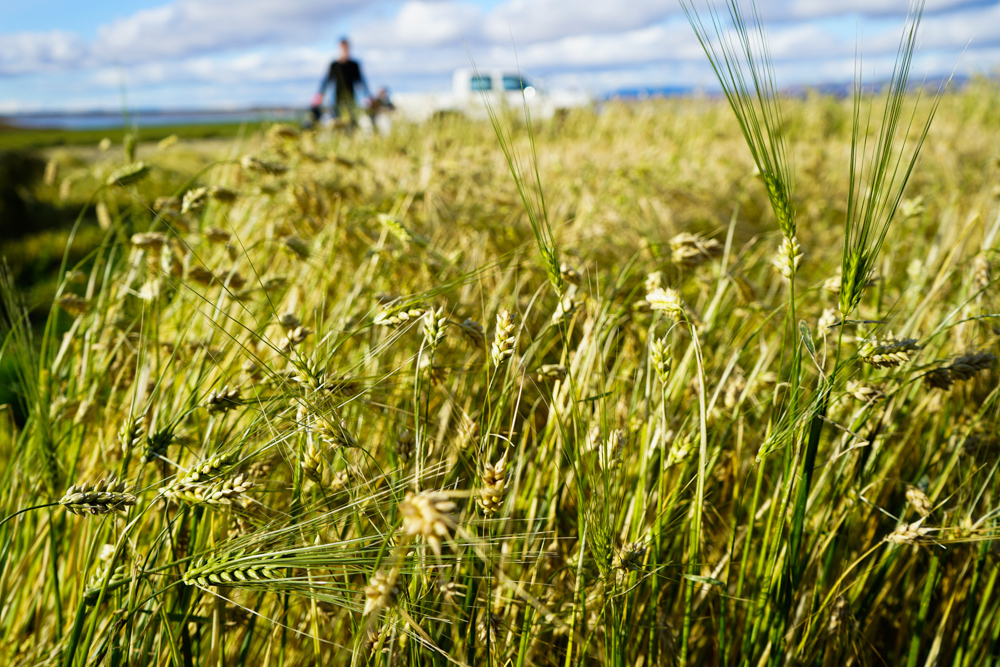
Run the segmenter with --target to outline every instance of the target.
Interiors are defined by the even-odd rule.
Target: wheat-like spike
[[[683,321],[686,319],[695,319],[680,296],[676,289],[669,288],[657,288],[651,291],[647,294],[646,299],[650,307],[655,311],[662,311],[668,316],[679,321]]]
[[[213,244],[228,244],[232,239],[232,234],[226,230],[218,227],[209,227],[201,231],[206,240]]]
[[[497,313],[496,320],[496,329],[491,348],[491,356],[494,366],[499,366],[505,361],[513,355],[516,343],[515,324],[515,319],[513,314],[506,308]]]
[[[885,399],[886,395],[882,390],[877,387],[853,380],[848,380],[846,387],[846,392],[856,400],[863,403],[874,403]]]
[[[112,477],[107,479],[102,479],[92,486],[85,483],[71,485],[59,503],[66,507],[68,511],[78,515],[87,514],[99,515],[114,512],[125,512],[130,507],[136,505],[136,496],[126,492],[127,484],[124,480],[120,482]]]
[[[636,571],[641,569],[642,562],[648,549],[648,545],[642,542],[634,541],[625,544],[617,553],[613,562],[613,568],[624,571]]]
[[[236,409],[244,404],[240,396],[240,391],[238,387],[231,390],[227,384],[221,389],[211,391],[204,404],[210,413],[223,413],[229,410]]]
[[[413,432],[409,429],[403,428],[397,434],[395,447],[396,453],[400,461],[405,464],[411,459],[415,448],[415,441]]]
[[[560,264],[560,274],[565,282],[578,287],[582,282],[582,278],[579,272],[574,267],[564,262]]]
[[[467,318],[458,325],[461,332],[476,348],[481,349],[485,347],[485,331],[480,323],[469,318]]]
[[[333,449],[346,448],[354,448],[359,446],[357,439],[350,433],[346,420],[342,420],[337,424],[325,418],[318,417],[311,421],[310,429],[310,433],[314,435],[322,442]]]
[[[90,304],[87,300],[72,293],[67,293],[62,295],[56,300],[56,304],[64,310],[75,317],[78,317],[86,313],[90,306]]]
[[[803,256],[799,242],[795,236],[789,237],[785,236],[782,240],[777,256],[773,259],[773,264],[784,277],[790,280],[797,271],[801,260]]]
[[[948,366],[948,370],[955,379],[961,381],[965,381],[970,379],[980,372],[990,369],[998,357],[988,352],[978,352],[959,356]]]
[[[263,160],[251,155],[247,155],[241,159],[241,166],[248,171],[262,173],[270,175],[280,175],[286,172],[289,168],[285,165],[277,162]]]
[[[941,367],[932,370],[925,374],[923,379],[926,386],[933,389],[948,390],[954,384],[955,380],[948,367]]]
[[[224,204],[230,204],[236,201],[239,197],[239,193],[231,189],[220,186],[210,186],[207,194],[217,201]]]
[[[535,378],[538,382],[561,381],[565,379],[568,374],[568,370],[565,366],[554,364],[547,364],[539,367],[535,372]]]
[[[914,486],[907,486],[906,498],[914,508],[921,516],[926,518],[933,510],[933,505],[923,490]]]
[[[318,484],[322,483],[324,464],[321,450],[313,443],[309,443],[306,449],[302,454],[301,459],[301,463],[302,471],[304,475]]]
[[[931,541],[930,534],[934,529],[922,526],[923,518],[913,523],[900,525],[895,530],[884,538],[884,541],[898,545],[923,543]]]
[[[885,368],[898,366],[909,361],[911,357],[910,353],[920,349],[916,339],[898,339],[891,333],[883,338],[872,338],[864,341],[858,351],[858,355],[861,360],[877,368]]]
[[[571,285],[559,301],[552,317],[553,323],[557,325],[566,321],[581,308],[582,302],[576,298],[576,287]]]
[[[365,589],[365,604],[362,616],[376,615],[383,610],[392,606],[395,602],[398,591],[397,583],[399,572],[397,568],[393,568],[388,571],[380,570],[374,574]]]
[[[672,368],[673,359],[671,355],[671,346],[667,343],[665,338],[660,338],[650,342],[650,354],[653,366],[658,378],[662,384],[666,384]]]
[[[377,314],[373,320],[373,323],[380,326],[393,327],[418,319],[424,315],[428,310],[425,306],[418,304],[413,304],[407,306],[386,310]]]
[[[146,429],[140,418],[132,416],[130,416],[121,425],[118,435],[119,442],[124,454],[138,447],[141,441]]]
[[[437,348],[446,336],[446,321],[443,306],[436,309],[431,308],[427,311],[424,316],[423,330],[425,343],[430,350],[432,354]]]
[[[507,452],[506,450],[495,464],[485,463],[481,479],[483,485],[476,498],[477,503],[486,517],[492,517],[498,512],[502,503],[507,482],[506,474]]]
[[[670,239],[671,257],[673,263],[683,269],[691,269],[721,255],[723,248],[717,240],[698,234],[694,234],[687,232],[683,232]]]
[[[160,251],[168,242],[168,237],[163,232],[145,232],[133,234],[130,240],[131,244],[135,247],[154,252]]]
[[[185,571],[183,578],[185,584],[207,586],[215,585],[234,586],[248,586],[274,579],[280,578],[282,566],[280,560],[272,557],[247,555],[243,549],[235,552],[216,554],[200,558],[194,566]]]
[[[208,198],[208,187],[198,187],[186,191],[183,196],[181,202],[181,214],[194,213],[204,208]]]
[[[123,187],[137,183],[146,177],[152,168],[141,161],[126,165],[115,170],[106,180],[106,185],[118,185]]]
[[[423,491],[418,493],[408,492],[399,508],[404,518],[403,531],[407,536],[423,536],[437,556],[441,555],[442,538],[447,539],[453,529],[457,528],[457,518],[454,513],[458,507],[445,493],[433,491]]]
[[[285,340],[279,350],[284,354],[290,353],[293,348],[302,343],[314,332],[310,329],[300,325],[287,332]]]

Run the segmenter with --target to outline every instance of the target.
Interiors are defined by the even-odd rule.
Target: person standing
[[[333,88],[334,102],[333,108],[335,117],[343,119],[352,128],[355,124],[355,117],[357,106],[355,95],[356,86],[360,84],[366,96],[371,96],[358,62],[350,58],[350,47],[348,39],[344,38],[340,40],[340,57],[330,64],[329,70],[322,82],[318,93],[313,97],[312,112],[314,121],[318,121],[321,113],[321,108],[327,87]]]

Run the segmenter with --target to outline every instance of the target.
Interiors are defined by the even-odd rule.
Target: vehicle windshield
[[[530,82],[522,77],[515,75],[504,75],[503,82],[504,90],[509,91],[519,91],[531,86]]]
[[[475,92],[489,91],[492,90],[492,78],[489,76],[472,76],[470,83],[470,89]]]

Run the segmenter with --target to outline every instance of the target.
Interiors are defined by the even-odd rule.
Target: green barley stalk
[[[780,229],[788,240],[794,239],[796,231],[794,207],[794,175],[790,164],[780,100],[763,20],[759,13],[755,0],[750,1],[751,14],[749,23],[736,0],[726,0],[728,21],[720,15],[714,5],[708,5],[709,28],[691,0],[681,0],[682,7],[720,83],[767,189],[769,199]]]
[[[868,137],[871,130],[875,93],[873,88],[868,101],[868,109],[862,119],[865,93],[862,80],[860,55],[857,62],[854,88],[853,121],[844,249],[842,259],[842,280],[839,305],[842,316],[846,318],[857,308],[872,275],[889,228],[898,208],[949,79],[940,85],[915,141],[908,138],[916,123],[920,92],[908,119],[904,120],[904,103],[910,83],[909,76],[917,45],[918,31],[924,8],[924,0],[914,0],[908,11],[882,113],[877,138],[870,147]]]
[[[489,118],[532,228],[548,279],[559,299],[563,298],[564,279],[560,270],[560,262],[549,219],[539,171],[534,132],[528,107],[522,91],[523,111],[529,143],[532,173],[525,167],[515,144],[510,125],[507,120],[504,108],[496,109],[487,91],[483,91],[482,97]],[[479,77],[479,72],[473,61],[474,76]],[[532,178],[533,188],[527,184],[528,178]]]

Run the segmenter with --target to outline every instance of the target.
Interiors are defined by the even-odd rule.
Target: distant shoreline
[[[0,115],[0,128],[8,130],[70,130],[101,129],[114,130],[133,125],[143,127],[218,123],[223,124],[277,120],[297,120],[304,116],[306,110],[291,108],[262,107],[238,110],[135,110],[126,115],[119,111],[45,112],[34,112]]]

